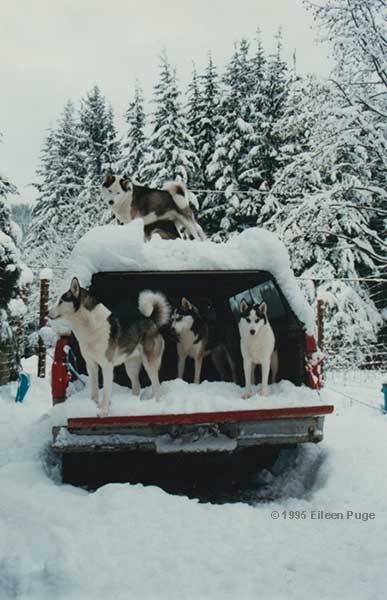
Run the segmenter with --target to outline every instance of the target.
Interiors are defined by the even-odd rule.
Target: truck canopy
[[[68,287],[72,277],[77,276],[83,287],[90,287],[94,274],[109,272],[145,273],[156,272],[205,272],[260,271],[268,273],[282,293],[292,311],[308,335],[314,335],[314,315],[302,292],[294,276],[287,251],[283,243],[272,233],[263,229],[251,228],[231,238],[225,243],[204,242],[183,240],[162,240],[155,237],[149,242],[144,242],[143,220],[139,219],[127,225],[109,225],[97,227],[86,233],[75,246],[69,260],[70,267],[64,280],[64,286]]]

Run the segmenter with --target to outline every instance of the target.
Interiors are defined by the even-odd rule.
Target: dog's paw
[[[252,397],[252,392],[246,392],[242,395],[242,399],[245,399],[246,400]]]
[[[260,392],[260,396],[266,397],[269,396],[269,391],[267,390],[261,390]]]
[[[104,418],[109,416],[109,408],[104,406],[100,406],[97,412],[97,416],[101,418]]]

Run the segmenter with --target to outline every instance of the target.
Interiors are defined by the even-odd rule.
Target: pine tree
[[[323,6],[319,7],[311,4],[311,9],[320,27],[322,39],[329,42],[333,48],[333,56],[335,61],[332,78],[342,99],[343,107],[351,113],[353,117],[351,124],[351,136],[364,151],[368,165],[372,184],[370,200],[370,208],[373,212],[373,223],[380,237],[386,237],[386,220],[376,211],[385,209],[387,197],[386,187],[387,173],[387,67],[385,58],[387,53],[386,3],[380,0],[327,0]]]
[[[243,195],[240,204],[239,212],[246,226],[254,226],[260,213],[267,188],[267,183],[264,170],[265,154],[265,141],[267,122],[266,118],[268,89],[266,69],[267,61],[261,40],[260,31],[257,30],[257,45],[255,54],[251,60],[251,79],[252,83],[251,98],[251,114],[250,119],[252,127],[248,140],[248,148],[239,179],[250,192]]]
[[[142,90],[137,80],[134,91],[134,98],[130,103],[128,109],[125,114],[125,118],[128,128],[122,148],[122,157],[119,162],[118,171],[129,178],[138,178],[140,166],[144,158],[147,142],[145,133],[146,119],[144,109],[144,100]]]
[[[78,223],[75,232],[78,237],[95,225],[111,221],[111,212],[102,203],[100,196],[100,186],[106,172],[111,169],[115,170],[120,158],[120,146],[114,124],[113,111],[102,94],[98,86],[94,86],[81,102],[80,117],[80,145],[85,167],[85,174],[81,191],[77,201],[77,212],[76,219]]]
[[[201,112],[198,116],[198,123],[196,139],[196,144],[197,152],[200,162],[200,168],[202,184],[205,189],[214,189],[215,183],[214,178],[209,175],[207,167],[210,162],[215,150],[216,140],[219,133],[220,125],[220,114],[219,109],[220,97],[220,93],[217,70],[213,62],[211,54],[209,54],[208,63],[206,68],[201,78],[201,94],[202,100],[200,104]]]
[[[367,211],[368,195],[366,191],[369,172],[363,149],[355,143],[350,134],[352,117],[347,110],[343,111],[337,94],[328,88],[320,85],[316,88],[314,96],[310,95],[304,109],[305,113],[314,124],[307,144],[284,168],[271,190],[271,194],[267,201],[270,205],[271,219],[265,222],[266,226],[275,230],[289,247],[295,273],[307,279],[318,279],[316,286],[309,289],[311,300],[315,302],[319,297],[326,300],[330,313],[325,330],[326,344],[331,347],[338,344],[346,346],[355,355],[359,349],[374,341],[382,321],[365,288],[355,279],[372,273],[383,258],[378,249],[376,232],[372,230],[369,211]]]
[[[74,218],[77,207],[77,199],[81,191],[85,174],[84,163],[80,148],[79,136],[79,127],[76,121],[74,104],[67,102],[55,128],[49,131],[43,147],[40,164],[37,174],[40,178],[40,182],[36,186],[40,193],[32,214],[32,220],[27,238],[24,245],[30,261],[40,268],[44,265],[49,267],[54,265],[69,254],[75,242],[74,231]]]
[[[234,53],[226,69],[224,77],[225,90],[220,103],[220,132],[215,147],[215,151],[207,169],[208,177],[215,181],[215,189],[224,193],[210,194],[203,205],[202,218],[207,230],[211,233],[217,232],[216,238],[226,237],[230,232],[243,228],[243,223],[239,218],[240,199],[238,192],[246,189],[241,179],[241,174],[244,168],[244,163],[249,147],[249,138],[252,132],[252,125],[250,121],[252,114],[251,96],[252,92],[251,63],[248,57],[248,43],[243,39],[240,44],[235,47]]]
[[[189,135],[186,119],[183,113],[180,100],[180,93],[177,86],[176,73],[172,70],[165,53],[161,57],[159,80],[154,88],[154,93],[156,108],[153,117],[153,130],[149,139],[148,152],[144,159],[140,172],[141,181],[155,187],[159,187],[167,180],[180,179],[190,186],[199,167],[199,161],[195,152],[193,138]]]
[[[10,208],[11,212],[11,219],[21,228],[23,238],[25,237],[29,229],[31,223],[32,217],[33,204],[27,201],[21,201],[16,203],[12,203]]]
[[[200,81],[195,64],[194,63],[191,80],[188,86],[187,97],[187,110],[186,115],[188,132],[196,143],[200,130],[200,122],[202,117],[203,103],[203,97],[202,97]]]
[[[271,188],[274,182],[276,173],[279,167],[279,156],[281,141],[280,133],[277,126],[278,121],[283,118],[287,98],[288,88],[288,71],[286,63],[282,60],[282,35],[280,30],[277,35],[277,46],[276,53],[271,56],[267,64],[267,71],[264,106],[264,117],[261,127],[263,136],[261,157],[262,179],[267,189]]]
[[[361,214],[366,223],[362,225],[358,243],[365,241],[367,251],[372,246],[373,251],[370,255],[373,265],[368,264],[366,269],[362,268],[357,272],[378,275],[385,272],[386,262],[385,257],[386,221],[384,213],[387,197],[386,187],[387,173],[387,110],[386,105],[387,83],[387,71],[385,58],[387,54],[387,30],[385,14],[385,2],[378,0],[327,0],[322,6],[309,4],[320,28],[322,40],[330,42],[333,50],[334,68],[331,77],[340,99],[341,119],[333,136],[334,144],[341,149],[341,168],[335,170],[337,181],[343,182],[347,205]],[[356,169],[350,172],[352,162],[347,155],[356,155]]]
[[[11,193],[17,193],[16,187],[4,176],[0,174],[0,386],[17,377],[17,364],[22,350],[19,346],[16,329],[16,320],[25,313],[26,308],[22,298],[25,284],[30,281],[30,273],[22,261],[18,246],[20,242],[20,229],[12,222],[10,211],[6,205],[6,196]]]
[[[87,175],[95,179],[100,180],[107,169],[114,167],[119,158],[120,149],[115,128],[112,108],[108,104],[97,85],[96,84],[81,102],[80,116],[80,135],[81,149],[85,155]]]

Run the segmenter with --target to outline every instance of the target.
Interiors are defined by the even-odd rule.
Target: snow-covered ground
[[[124,484],[109,484],[92,493],[60,483],[46,467],[45,450],[50,439],[52,421],[48,381],[33,378],[32,387],[24,405],[13,403],[14,391],[10,385],[0,391],[0,599],[40,600],[173,599],[185,600],[208,599],[328,600],[381,599],[387,588],[386,556],[387,542],[387,418],[378,408],[382,401],[380,389],[381,377],[374,374],[355,373],[328,381],[324,399],[335,404],[336,412],[326,418],[324,442],[319,445],[304,445],[292,469],[272,479],[272,489],[281,487],[280,499],[270,503],[251,505],[242,503],[215,505],[170,495],[158,488]],[[343,512],[343,520],[324,519],[312,511]],[[363,519],[347,518],[347,511],[363,513]],[[290,511],[299,511],[306,518],[292,519]],[[374,513],[375,518],[366,520],[366,513]],[[27,368],[35,369],[32,361]]]
[[[269,386],[270,396],[262,397],[259,393],[261,385],[253,386],[254,395],[248,400],[242,400],[241,396],[244,390],[235,384],[229,383],[204,381],[199,385],[193,385],[181,380],[162,382],[160,402],[150,397],[150,387],[142,390],[140,397],[133,396],[128,388],[114,384],[113,389],[110,415],[129,415],[170,414],[210,412],[233,410],[253,410],[263,408],[285,408],[301,404],[305,406],[314,406],[325,403],[326,397],[318,391],[309,389],[305,386],[298,387],[289,381],[283,381]],[[70,396],[66,402],[55,406],[51,416],[55,425],[65,425],[68,417],[95,417],[97,413],[97,405],[90,398],[90,392],[87,386]],[[100,399],[103,391],[100,390]]]

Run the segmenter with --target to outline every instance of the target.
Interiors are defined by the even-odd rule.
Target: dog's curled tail
[[[189,207],[189,199],[186,187],[184,183],[180,181],[169,181],[164,183],[162,189],[169,192],[178,208],[183,209]]]
[[[158,327],[160,327],[168,323],[170,316],[170,306],[166,298],[162,293],[149,290],[144,290],[139,295],[138,306],[141,313],[145,316],[153,319]]]

